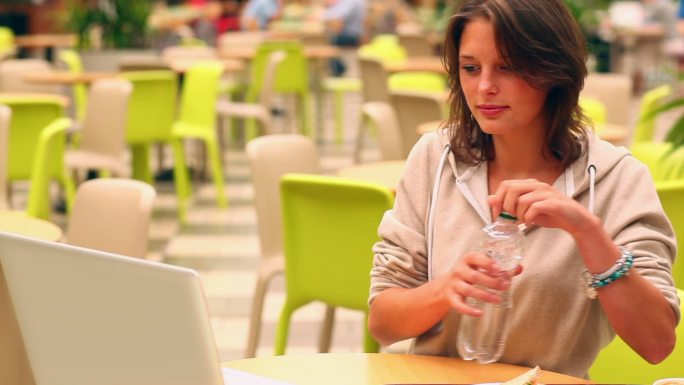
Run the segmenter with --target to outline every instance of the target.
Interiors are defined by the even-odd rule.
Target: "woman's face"
[[[494,29],[492,23],[484,19],[476,19],[467,23],[461,37],[459,53],[459,71],[460,81],[469,109],[483,131],[493,135],[502,135],[538,132],[542,135],[545,129],[544,107],[546,92],[534,88],[509,68],[502,59],[496,45]]]

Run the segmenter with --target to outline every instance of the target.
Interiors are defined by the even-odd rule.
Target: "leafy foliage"
[[[68,1],[68,16],[67,28],[75,32],[79,38],[79,48],[86,48],[90,46],[90,32],[92,28],[99,27],[102,32],[102,43],[104,47],[115,48],[140,48],[145,46],[147,34],[147,20],[151,11],[151,3],[147,0],[109,0],[105,1],[72,0]]]

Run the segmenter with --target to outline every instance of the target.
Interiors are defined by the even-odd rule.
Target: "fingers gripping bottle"
[[[481,363],[489,363],[497,361],[502,354],[505,346],[506,326],[508,312],[512,305],[508,291],[496,291],[487,289],[501,296],[501,302],[497,304],[488,303],[471,298],[467,298],[468,304],[482,309],[482,316],[476,317],[462,314],[458,335],[458,342],[457,346],[460,356],[466,360],[474,359]],[[517,218],[503,211],[494,223],[484,226],[481,243],[481,249],[500,266],[502,275],[507,275],[509,280],[522,257],[522,243],[523,235],[516,224]]]

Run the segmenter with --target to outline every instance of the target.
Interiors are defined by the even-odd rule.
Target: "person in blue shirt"
[[[324,18],[329,35],[330,42],[334,45],[344,47],[355,47],[359,45],[363,37],[366,14],[366,6],[364,0],[327,0]],[[340,76],[346,71],[346,64],[340,59],[333,59],[331,62],[331,71],[334,76]]]
[[[281,17],[282,11],[282,0],[250,0],[245,7],[243,14],[243,29],[248,30],[266,30],[270,22]]]

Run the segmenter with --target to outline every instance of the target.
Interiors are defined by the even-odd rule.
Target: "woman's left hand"
[[[576,234],[591,215],[587,209],[579,203],[556,190],[546,183],[533,179],[518,179],[502,181],[494,194],[489,196],[488,201],[495,217],[503,211],[514,215],[529,227],[535,225],[562,229],[572,234]]]

